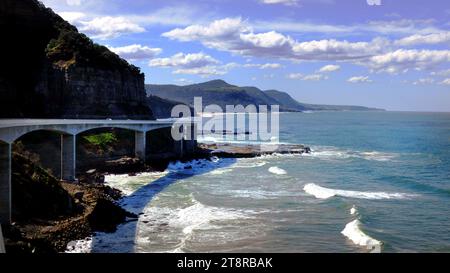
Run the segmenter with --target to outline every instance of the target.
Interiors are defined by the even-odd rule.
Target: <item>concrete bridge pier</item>
[[[7,224],[11,223],[11,162],[11,155],[12,157],[11,148],[11,144],[5,143],[0,142],[0,224]]]
[[[185,130],[184,147],[184,151],[188,154],[192,154],[194,153],[197,146],[197,127],[195,123],[192,123],[185,126]]]
[[[62,134],[61,137],[61,179],[68,181],[76,181],[76,135]]]
[[[135,156],[144,162],[145,162],[146,158],[146,132],[142,132],[136,131],[135,134]]]

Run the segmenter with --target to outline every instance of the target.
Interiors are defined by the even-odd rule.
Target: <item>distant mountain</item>
[[[250,104],[259,105],[280,105],[280,111],[287,112],[298,112],[311,110],[318,111],[324,110],[345,111],[373,111],[378,109],[356,106],[317,105],[300,103],[294,99],[287,93],[275,90],[271,90],[263,91],[255,87],[241,87],[229,84],[222,80],[213,80],[207,82],[183,86],[171,85],[160,85],[146,84],[147,96],[156,96],[164,99],[181,102],[185,104],[193,106],[194,97],[202,97],[203,105],[216,104],[220,106],[224,109],[226,105],[236,105],[240,104],[245,106]]]
[[[284,105],[285,108],[292,109],[295,111],[383,111],[383,109],[371,108],[366,107],[362,106],[340,105],[322,105],[301,103],[292,98],[289,94],[276,90],[266,90],[265,93],[274,99],[279,102],[280,105]]]

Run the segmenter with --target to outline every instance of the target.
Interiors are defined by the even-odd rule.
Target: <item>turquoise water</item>
[[[107,176],[107,182],[129,194],[121,201],[124,207],[140,214],[139,221],[121,225],[116,233],[108,234],[100,233],[90,239],[73,244],[75,251],[88,250],[96,252],[332,252],[450,252],[450,114],[435,113],[357,112],[281,113],[280,142],[301,143],[310,146],[313,151],[311,155],[297,156],[270,156],[251,159],[202,161],[172,164],[166,173],[145,173],[136,177],[120,176]]]

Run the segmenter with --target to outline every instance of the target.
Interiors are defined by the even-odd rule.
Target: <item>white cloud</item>
[[[137,14],[126,16],[131,20],[136,23],[142,25],[153,25],[176,26],[184,26],[196,23],[204,22],[208,20],[213,16],[213,13],[205,10],[197,8],[195,5],[178,3],[177,5],[173,6],[167,6],[150,13],[135,15]]]
[[[414,85],[432,84],[436,81],[435,80],[431,78],[422,78],[420,79],[416,80],[418,81],[413,82]]]
[[[220,69],[223,67],[213,66],[203,66],[205,67],[187,68],[183,68],[177,69],[173,71],[173,74],[183,74],[198,75],[202,77],[206,77],[218,75],[223,75],[227,73],[228,71],[224,69]]]
[[[282,65],[278,63],[267,63],[263,64],[245,64],[242,66],[248,68],[253,67],[261,69],[277,69],[282,67]]]
[[[400,49],[395,51],[371,57],[368,61],[360,64],[367,65],[375,72],[386,72],[391,74],[395,74],[408,71],[412,69],[419,70],[429,69],[446,62],[450,62],[450,50],[408,50]]]
[[[180,78],[173,80],[179,84],[184,85],[190,84],[194,81],[187,79],[183,78]]]
[[[82,12],[59,12],[58,15],[59,15],[65,20],[72,24],[76,24],[80,22],[78,21],[82,18],[86,17],[86,14]]]
[[[323,67],[319,69],[319,72],[324,73],[337,71],[341,68],[340,67],[339,65],[327,65],[323,66]]]
[[[290,73],[292,74],[288,74],[287,77],[288,79],[297,80],[310,81],[314,81],[327,80],[328,78],[328,77],[322,74],[318,74],[304,75],[300,73]]]
[[[415,34],[396,41],[395,44],[399,46],[412,46],[422,44],[433,44],[446,43],[450,42],[450,32],[443,32],[439,33],[436,33],[423,35],[419,34]]]
[[[420,20],[404,19],[388,21],[371,21],[361,24],[342,25],[332,24],[325,24],[318,22],[305,22],[288,20],[284,18],[276,18],[278,19],[267,21],[256,21],[252,22],[252,26],[257,30],[261,31],[270,30],[303,33],[314,33],[337,34],[341,34],[345,35],[349,33],[359,34],[366,33],[391,34],[428,34],[446,31],[435,26],[433,20]]]
[[[446,78],[448,79],[444,79],[440,84],[443,85],[450,85],[450,78]]]
[[[200,52],[201,53],[193,53],[189,54],[179,53],[167,58],[157,58],[149,61],[149,66],[156,67],[171,67],[175,69],[171,72],[174,74],[179,74],[198,75],[202,77],[207,77],[217,75],[223,75],[227,73],[232,69],[240,66],[242,66],[236,63],[229,63],[221,65],[219,61],[214,58],[210,56]]]
[[[67,5],[72,6],[80,6],[84,0],[66,0]]]
[[[170,57],[166,58],[160,58],[154,59],[149,62],[149,65],[153,67],[178,67],[184,69],[191,69],[204,67],[217,64],[219,63],[219,61],[210,56],[200,52],[201,53],[189,53],[191,54],[178,53]]]
[[[143,46],[139,44],[132,44],[134,45],[130,45],[121,47],[108,47],[109,49],[117,54],[123,58],[130,60],[136,60],[149,59],[154,58],[154,57],[162,52],[162,48],[151,48],[147,46]]]
[[[356,77],[352,77],[347,80],[347,82],[352,83],[368,83],[373,81],[371,80],[370,80],[368,76],[354,76]]]
[[[437,71],[437,72],[435,71],[430,73],[430,75],[435,76],[450,76],[450,69],[446,69],[448,70]]]
[[[294,6],[299,4],[299,0],[260,0],[261,3],[266,4],[280,4],[290,6]]]
[[[328,77],[321,74],[311,74],[313,75],[308,75],[304,76],[301,80],[308,81],[314,81],[327,80],[328,78]]]
[[[81,32],[84,32],[94,38],[103,39],[101,40],[115,38],[125,34],[134,33],[140,33],[145,31],[144,28],[132,22],[128,19],[120,16],[118,17],[104,16],[106,17],[98,17],[88,21],[79,21],[79,27]]]
[[[227,18],[214,21],[206,25],[192,25],[185,28],[177,28],[162,34],[162,36],[175,40],[186,42],[189,41],[198,41],[207,47],[251,57],[273,57],[294,60],[348,60],[369,57],[381,53],[386,46],[387,41],[383,39],[375,39],[370,42],[356,42],[340,41],[332,39],[326,40],[299,42],[290,37],[274,31],[259,33],[255,33],[247,23],[239,18]]]

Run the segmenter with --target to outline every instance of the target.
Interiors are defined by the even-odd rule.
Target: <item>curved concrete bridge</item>
[[[174,140],[174,151],[181,157],[183,153],[194,149],[196,145],[196,124],[189,120],[169,121],[127,120],[84,120],[62,119],[0,119],[0,224],[7,224],[11,222],[11,168],[12,146],[13,142],[22,136],[30,132],[44,130],[58,132],[61,136],[61,179],[71,181],[76,180],[75,176],[76,172],[76,135],[89,130],[101,128],[119,128],[135,131],[135,153],[138,158],[145,161],[146,149],[146,133],[156,129],[178,127],[181,134],[179,139]]]

